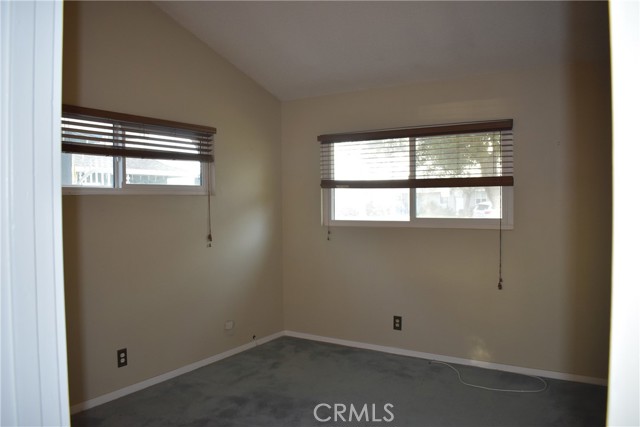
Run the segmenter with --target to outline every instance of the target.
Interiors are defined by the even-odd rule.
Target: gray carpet
[[[212,426],[227,427],[365,426],[406,427],[435,426],[605,426],[606,387],[548,379],[548,388],[542,393],[501,393],[473,388],[460,384],[456,373],[446,366],[419,359],[286,337],[271,342],[119,399],[74,415],[71,422],[74,427]],[[457,365],[465,381],[496,388],[523,389],[539,389],[540,382],[532,378],[496,371]],[[314,408],[322,402],[316,413],[321,422],[314,417]]]

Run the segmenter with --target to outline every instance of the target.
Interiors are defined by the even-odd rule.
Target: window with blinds
[[[322,135],[317,138],[321,145],[320,166],[321,178],[320,185],[325,191],[325,221],[383,221],[418,222],[431,219],[503,219],[505,212],[509,211],[514,180],[513,155],[513,120],[502,120]],[[477,224],[494,226],[496,222],[472,221]],[[458,226],[470,224],[470,221],[458,221]]]
[[[214,161],[213,140],[215,128],[67,105],[63,105],[61,129],[62,145],[62,185],[72,188],[122,189],[139,187],[146,191],[156,189],[166,192],[168,188],[205,190],[210,168]]]

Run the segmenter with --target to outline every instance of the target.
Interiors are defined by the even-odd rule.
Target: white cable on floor
[[[486,390],[500,392],[528,393],[536,393],[545,391],[548,387],[548,383],[541,377],[523,374],[518,374],[520,375],[536,379],[540,381],[544,384],[544,387],[540,389],[530,390],[508,389],[502,389],[482,386],[465,382],[462,378],[460,373],[458,369],[448,363],[434,360],[430,360],[431,363],[436,363],[444,365],[450,368],[456,372],[458,376],[459,381],[463,384],[467,386]]]

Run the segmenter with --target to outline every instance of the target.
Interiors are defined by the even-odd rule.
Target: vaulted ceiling
[[[454,78],[569,61],[608,60],[608,18],[606,2],[514,1],[491,2],[481,1],[462,2],[408,1],[301,1],[283,2],[261,1],[256,2],[208,1],[159,1],[155,4],[184,27],[281,100],[289,100],[342,92]]]

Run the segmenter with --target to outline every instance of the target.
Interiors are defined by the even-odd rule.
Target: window
[[[385,225],[465,228],[510,228],[513,224],[513,153],[512,120],[491,121],[348,133],[320,135],[317,140],[321,143],[321,187],[323,191],[323,224],[328,225]]]
[[[65,193],[104,193],[113,192],[136,193],[158,193],[207,194],[213,161],[213,138],[216,128],[168,121],[67,105],[63,105],[61,129],[62,135],[62,182]]]

